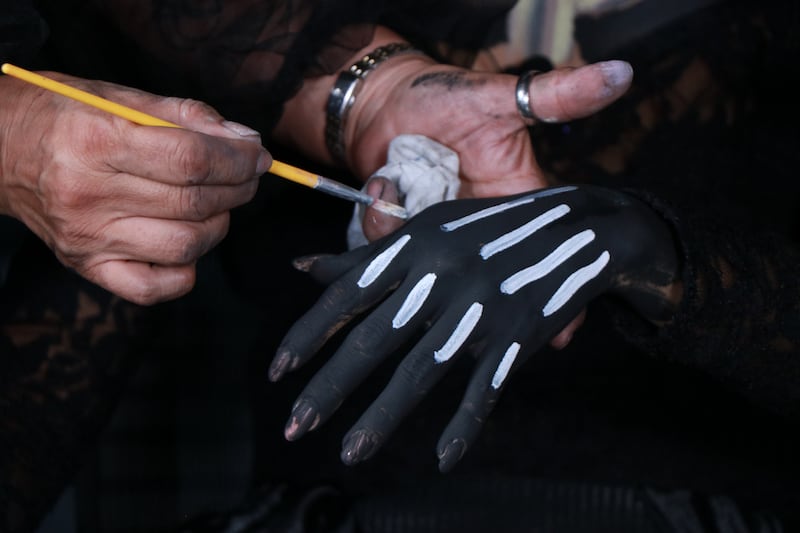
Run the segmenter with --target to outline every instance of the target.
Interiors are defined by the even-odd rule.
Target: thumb
[[[247,141],[261,142],[261,137],[259,132],[249,127],[239,123],[227,120],[215,109],[207,103],[193,99],[177,97],[165,97],[130,88],[120,87],[119,92],[110,99],[138,110],[143,111],[187,129],[213,136]]]
[[[164,113],[174,117],[174,121],[180,125],[192,130],[214,136],[232,139],[250,140],[260,143],[261,139],[259,132],[247,126],[233,121],[227,120],[222,116],[211,106],[201,101],[174,97],[168,97],[161,103],[165,110]]]
[[[561,68],[534,76],[530,83],[530,109],[533,115],[543,122],[562,122],[588,116],[611,104],[623,95],[630,86],[633,78],[633,69],[628,62],[617,60],[613,60],[586,65],[576,68],[569,67]]]

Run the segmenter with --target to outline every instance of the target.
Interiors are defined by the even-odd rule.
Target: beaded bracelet
[[[396,55],[403,53],[422,53],[408,43],[391,43],[377,48],[364,56],[346,70],[339,74],[329,95],[326,108],[325,141],[327,147],[336,160],[346,162],[344,140],[344,130],[348,113],[353,105],[363,79],[382,62]]]

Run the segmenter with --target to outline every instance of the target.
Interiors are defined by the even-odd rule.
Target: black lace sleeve
[[[800,246],[784,232],[750,228],[729,219],[714,217],[708,213],[678,212],[665,207],[658,201],[645,195],[653,207],[660,211],[673,228],[682,252],[684,299],[673,323],[656,330],[634,320],[624,312],[618,315],[619,330],[633,343],[648,353],[699,369],[774,412],[800,420],[800,286],[797,271],[800,261]],[[744,211],[741,218],[748,218]]]
[[[202,99],[224,110],[229,117],[269,131],[281,116],[282,104],[301,88],[305,78],[336,72],[360,49],[368,45],[378,24],[388,26],[413,40],[415,44],[446,60],[468,62],[474,52],[488,41],[487,28],[503,20],[504,13],[514,4],[514,0],[496,0],[478,5],[466,0],[446,0],[433,4],[419,0],[390,1],[386,0],[220,0],[204,2],[188,2],[184,0],[117,0],[113,2],[94,2],[104,17],[144,55],[137,67],[143,71],[143,79],[158,80],[155,89]]]

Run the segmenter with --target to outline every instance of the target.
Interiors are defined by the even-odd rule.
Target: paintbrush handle
[[[273,160],[271,167],[267,170],[275,175],[311,188],[317,188],[320,182],[321,177],[318,175],[310,172],[276,160]]]
[[[181,126],[158,118],[100,97],[27,70],[6,63],[1,66],[3,73],[35,85],[121,117],[140,125],[181,128]]]
[[[183,128],[178,125],[89,93],[5,62],[1,68],[3,73],[64,96],[128,120],[139,125],[178,128]],[[268,171],[273,174],[305,186],[323,191],[334,196],[369,205],[373,204],[373,199],[364,193],[340,183],[282,162],[274,160]],[[388,209],[389,214],[403,218],[402,213],[406,211],[399,206],[385,202],[380,202],[385,205],[380,210]]]

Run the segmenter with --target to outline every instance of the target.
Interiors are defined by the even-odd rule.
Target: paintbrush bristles
[[[381,212],[404,220],[409,218],[410,216],[407,210],[403,207],[380,199],[374,199],[370,206]]]

